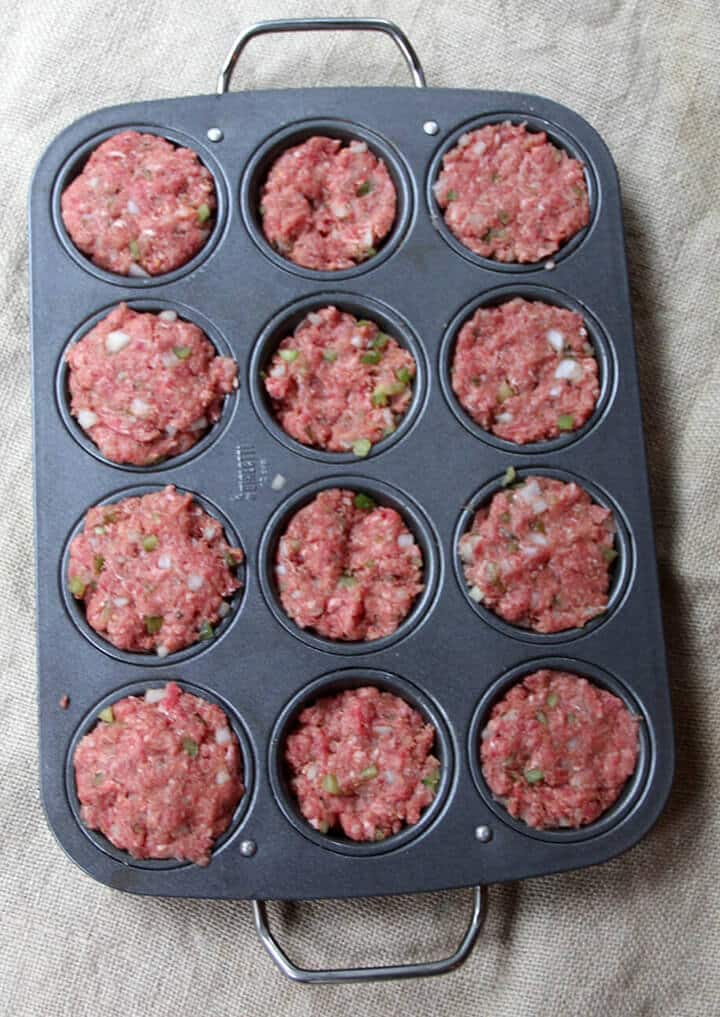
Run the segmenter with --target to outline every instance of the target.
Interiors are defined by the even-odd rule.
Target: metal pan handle
[[[315,984],[332,984],[354,982],[368,982],[438,975],[446,973],[460,966],[468,957],[476,941],[485,919],[487,911],[487,889],[483,886],[473,887],[473,907],[469,925],[461,942],[455,951],[448,957],[434,961],[375,967],[321,969],[304,969],[294,964],[279,945],[270,931],[265,901],[253,901],[255,926],[260,939],[273,960],[285,976],[295,982]]]
[[[304,31],[336,31],[356,30],[381,32],[390,36],[401,52],[410,71],[415,87],[423,88],[426,84],[424,72],[414,48],[405,34],[397,25],[384,19],[364,18],[304,18],[300,19],[283,19],[259,22],[240,33],[236,39],[223,65],[217,84],[217,94],[222,95],[228,91],[234,69],[242,52],[252,38],[265,34]]]

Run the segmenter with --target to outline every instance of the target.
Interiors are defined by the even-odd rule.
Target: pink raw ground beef
[[[214,635],[213,626],[230,611],[227,599],[241,586],[233,570],[243,559],[242,550],[228,546],[220,523],[208,515],[188,494],[181,494],[170,485],[161,491],[91,508],[85,518],[84,529],[71,543],[68,571],[69,589],[75,598],[84,602],[87,624],[118,648],[131,651],[155,651],[160,657]]]
[[[297,726],[286,741],[285,758],[292,776],[290,783],[303,815],[313,827],[324,834],[339,827],[350,839],[358,841],[380,841],[400,831],[404,825],[417,823],[423,810],[432,802],[439,782],[439,761],[431,754],[435,738],[434,728],[400,697],[373,687],[362,687],[320,699],[300,714]]]
[[[355,140],[346,145],[338,139],[315,136],[283,153],[273,164],[262,190],[260,208],[265,236],[278,252],[296,264],[311,269],[329,271],[349,268],[373,256],[393,225],[396,209],[395,187],[385,164],[369,150],[365,142]]]
[[[611,563],[618,556],[613,547],[615,527],[611,511],[591,501],[589,494],[579,485],[541,476],[528,478],[514,487],[495,493],[489,505],[479,509],[468,532],[459,541],[459,550],[471,598],[485,606],[510,623],[545,634],[582,626],[605,610],[607,605]]]
[[[598,368],[582,317],[576,312],[535,301],[515,298],[496,307],[481,308],[462,326],[457,339],[451,369],[452,387],[461,404],[477,424],[501,438],[520,444],[553,438],[582,426],[593,413],[599,393]]]
[[[309,314],[298,326],[293,334],[282,341],[270,364],[264,384],[271,398],[275,415],[285,431],[301,443],[336,452],[354,450],[357,455],[366,455],[371,446],[394,431],[412,400],[412,381],[417,370],[412,355],[372,322],[328,306]]]
[[[69,350],[66,356],[69,369],[68,382],[71,398],[71,412],[104,455],[115,462],[144,466],[181,453],[192,447],[221,415],[224,397],[237,387],[237,366],[231,358],[218,357],[213,346],[198,326],[179,319],[175,311],[164,311],[159,314],[136,312],[122,303]]]
[[[369,641],[391,635],[408,614],[416,597],[422,589],[422,553],[398,512],[389,507],[377,506],[367,495],[347,490],[331,489],[323,491],[293,516],[279,544],[276,559],[276,580],[283,608],[296,624],[303,628],[310,628],[327,639]]]
[[[217,202],[212,176],[192,150],[175,146],[155,135],[126,131],[105,140],[91,155],[82,171],[63,192],[61,202],[63,222],[73,242],[100,267],[119,274],[139,276],[167,273],[185,264],[201,249],[210,234]]]
[[[494,796],[499,799],[511,815],[538,829],[565,827],[578,828],[596,820],[617,800],[637,764],[639,718],[634,717],[618,697],[573,674],[541,669],[515,685],[493,709],[490,720],[482,733],[481,750],[482,772]]]
[[[144,698],[133,696],[125,698],[102,711],[98,725],[79,742],[73,759],[82,820],[91,829],[100,831],[117,847],[141,859],[180,859],[207,865],[214,840],[228,828],[235,809],[244,792],[239,745],[222,709],[169,683],[164,689],[149,689]]]
[[[478,255],[506,262],[534,262],[552,254],[589,222],[589,200],[582,164],[548,141],[544,132],[529,132],[525,126],[506,123],[485,126],[462,136],[458,144],[444,156],[442,170],[434,187],[435,196],[444,214],[446,224],[460,242]]]

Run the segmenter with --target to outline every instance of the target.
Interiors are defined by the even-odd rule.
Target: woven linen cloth
[[[710,1015],[720,1011],[719,840],[720,693],[717,628],[720,605],[720,394],[718,101],[720,22],[716,0],[484,0],[314,3],[141,0],[120,4],[92,0],[0,1],[1,132],[0,223],[1,491],[1,583],[0,784],[0,1008],[7,1017],[172,1017],[209,1013],[215,1016],[380,1014],[615,1017]],[[587,118],[604,137],[618,164],[622,188],[677,736],[678,769],[669,805],[656,827],[639,846],[605,866],[491,889],[489,920],[473,954],[463,968],[443,978],[360,986],[307,987],[291,984],[276,970],[255,937],[248,903],[144,899],[112,891],[86,876],[63,854],[45,823],[39,798],[35,683],[29,333],[27,295],[26,199],[32,170],[44,148],[63,127],[92,110],[117,103],[211,92],[234,33],[258,19],[305,15],[382,16],[397,20],[415,43],[431,85],[532,91],[565,103]],[[409,897],[270,906],[275,929],[295,958],[309,965],[384,963],[441,956],[453,950],[468,917],[467,891]],[[233,88],[408,84],[407,70],[389,40],[334,33],[265,39],[252,43],[238,67]],[[37,582],[56,582],[41,566]]]

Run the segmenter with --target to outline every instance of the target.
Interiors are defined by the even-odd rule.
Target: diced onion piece
[[[191,591],[195,592],[201,588],[204,582],[204,578],[200,575],[196,574],[191,574],[187,580],[187,586]]]
[[[156,647],[156,653],[158,657],[162,658],[166,657],[169,653],[168,648],[161,644]]]
[[[170,369],[174,368],[178,363],[178,359],[173,352],[166,352],[161,355],[161,362],[164,367]]]
[[[113,599],[113,605],[118,609],[126,607],[129,603],[129,599],[126,597],[118,597]]]
[[[539,532],[533,532],[529,534],[529,540],[535,544],[543,547],[548,546],[549,541],[547,537],[543,533]]]
[[[130,337],[125,333],[121,331],[116,330],[109,333],[106,337],[105,342],[105,346],[108,353],[114,354],[120,351],[128,345],[130,341]]]
[[[231,609],[230,605],[227,601],[223,600],[218,608],[218,614],[220,618],[224,618],[229,614]]]
[[[215,537],[217,534],[215,527],[211,526],[206,526],[203,530],[203,536],[205,540],[209,542],[215,539]]]
[[[323,320],[323,316],[317,312],[310,312],[307,316],[306,320],[311,324],[315,326],[320,325]]]
[[[414,545],[414,539],[412,535],[408,533],[404,533],[399,535],[397,539],[397,543],[400,548],[408,548]]]
[[[360,348],[363,344],[363,340],[361,336],[355,334],[351,339],[351,345],[356,348]]]
[[[278,473],[274,477],[271,483],[272,490],[277,491],[281,490],[286,484],[286,479],[283,475]]]
[[[227,727],[217,728],[215,732],[215,742],[218,744],[225,744],[230,742],[232,737],[230,729]]]
[[[130,411],[133,416],[142,417],[146,415],[151,408],[146,402],[139,398],[134,398],[130,405]]]
[[[280,564],[276,566],[275,571],[278,576],[283,576],[286,574],[287,570],[285,565]]]
[[[555,371],[554,376],[557,379],[563,379],[578,382],[583,378],[584,372],[582,366],[578,361],[571,358],[562,359]]]
[[[177,428],[173,425],[166,425],[165,432],[168,438],[174,438],[177,433]]]
[[[160,688],[151,688],[146,691],[144,698],[145,702],[151,704],[157,703],[163,700],[166,695],[167,687]]]
[[[128,213],[135,215],[139,214],[140,209],[135,201],[131,199],[129,199],[126,205],[126,209]]]
[[[281,363],[272,367],[269,373],[271,377],[276,378],[283,377],[286,372],[285,364]]]
[[[169,322],[175,322],[178,317],[177,312],[173,310],[164,310],[157,315],[162,321]]]
[[[512,422],[513,418],[512,413],[506,411],[497,415],[496,422],[502,424],[508,424]]]
[[[142,268],[137,262],[133,261],[129,264],[128,273],[129,276],[139,278],[150,278],[149,273]]]
[[[171,557],[167,554],[161,554],[157,561],[157,565],[159,569],[164,570],[170,569],[172,565],[172,561]]]
[[[93,411],[86,409],[81,409],[78,414],[78,422],[84,430],[88,430],[97,424],[99,418]]]
[[[205,416],[202,416],[192,423],[189,428],[190,431],[195,432],[201,431],[207,428],[208,422]]]
[[[231,780],[229,773],[225,770],[221,770],[216,774],[215,781],[217,785],[222,785],[226,783]]]
[[[472,600],[477,603],[481,602],[483,598],[483,594],[479,587],[474,586],[469,589],[469,595]]]
[[[559,352],[563,350],[565,343],[565,338],[562,332],[556,329],[552,328],[546,332],[546,338],[555,350]]]

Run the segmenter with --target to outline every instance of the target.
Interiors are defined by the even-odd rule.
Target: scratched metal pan
[[[49,823],[66,852],[93,877],[114,888],[150,895],[254,900],[258,932],[287,975],[302,980],[402,977],[446,971],[467,956],[485,915],[485,884],[553,873],[606,861],[636,843],[654,824],[668,795],[673,769],[672,730],[618,182],[614,164],[600,136],[576,113],[551,101],[526,94],[428,88],[412,47],[400,30],[385,21],[330,20],[260,24],[242,34],[231,51],[215,94],[124,105],[92,113],[71,125],[52,142],[39,163],[30,193],[31,277],[41,789]],[[136,861],[81,825],[70,766],[74,746],[108,701],[172,679],[222,704],[241,740],[248,789],[209,866]],[[167,484],[194,493],[245,549],[244,587],[214,639],[164,659],[120,652],[91,631],[66,591],[64,565],[69,541],[90,505]],[[111,464],[87,441],[68,414],[63,355],[68,346],[121,299],[143,309],[172,309],[203,326],[217,348],[238,361],[241,386],[206,439],[184,456],[141,471]],[[636,774],[611,812],[580,831],[537,832],[514,820],[493,800],[477,765],[477,736],[493,702],[513,680],[541,666],[567,667],[618,693],[641,719],[641,752]],[[507,468],[578,480],[615,513],[619,534],[609,610],[583,629],[544,637],[503,624],[468,598],[455,545],[476,506],[490,496]],[[364,846],[314,832],[301,820],[286,788],[281,756],[284,735],[302,705],[323,693],[366,682],[399,692],[435,724],[443,774],[435,802],[419,823],[382,843]],[[333,644],[294,627],[279,607],[271,566],[274,545],[290,513],[324,487],[353,487],[399,509],[424,550],[426,590],[395,636],[367,644]],[[533,296],[583,311],[598,354],[602,391],[598,409],[583,430],[559,440],[522,447],[493,439],[470,423],[454,401],[447,374],[456,329],[475,307],[513,295]],[[95,268],[71,243],[59,217],[59,195],[100,141],[127,127],[150,131],[194,149],[215,178],[218,220],[205,247],[184,268],[157,278],[124,278]],[[330,302],[377,321],[414,352],[419,368],[413,404],[403,425],[364,460],[315,452],[288,439],[274,424],[264,400],[258,374],[277,341],[311,308]],[[591,206],[591,223],[547,264],[512,265],[483,260],[459,245],[446,229],[431,194],[442,156],[466,129],[507,118],[541,131],[585,163]],[[263,238],[258,219],[258,189],[268,165],[281,150],[316,133],[364,139],[388,164],[400,199],[394,229],[376,257],[351,270],[327,273],[304,270],[278,257]],[[475,886],[471,923],[459,949],[442,963],[304,973],[283,956],[267,926],[263,901],[417,892]],[[229,93],[229,79],[239,54],[254,34],[310,28],[366,29],[388,33],[401,49],[413,75],[414,87],[300,89]]]

